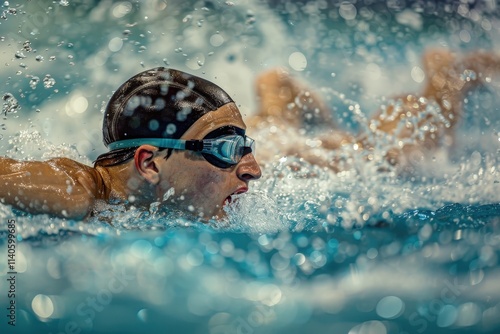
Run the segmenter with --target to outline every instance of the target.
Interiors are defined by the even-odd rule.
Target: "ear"
[[[154,185],[158,184],[160,179],[157,166],[154,159],[158,150],[156,147],[149,145],[141,145],[136,151],[134,157],[134,161],[135,167],[137,171],[145,180]]]

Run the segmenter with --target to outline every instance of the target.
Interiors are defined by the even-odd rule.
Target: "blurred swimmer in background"
[[[423,65],[426,81],[421,93],[404,95],[395,98],[393,103],[381,107],[366,124],[367,131],[354,135],[341,130],[337,126],[327,105],[318,94],[291,76],[283,69],[274,69],[261,74],[256,81],[256,92],[259,103],[257,114],[246,121],[250,129],[273,129],[263,136],[275,138],[271,141],[279,154],[287,156],[297,156],[312,164],[327,167],[337,172],[349,168],[349,161],[330,158],[325,152],[349,146],[355,151],[363,152],[369,160],[374,158],[368,153],[373,151],[377,138],[392,138],[393,146],[388,147],[384,159],[401,170],[411,168],[412,163],[423,159],[440,147],[453,145],[455,127],[461,118],[462,103],[470,90],[491,81],[492,76],[500,71],[500,57],[492,53],[480,51],[459,55],[445,49],[432,49],[423,54]],[[298,137],[300,132],[315,136],[316,140],[309,146],[307,140],[290,141],[282,139],[284,131],[290,137],[290,129],[294,129]],[[265,161],[273,159],[273,153],[261,149],[258,156],[259,160]]]

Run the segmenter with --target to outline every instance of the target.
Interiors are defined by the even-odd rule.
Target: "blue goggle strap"
[[[255,151],[255,143],[253,139],[239,135],[229,135],[217,138],[200,140],[187,140],[163,138],[143,138],[129,139],[113,142],[108,145],[109,149],[112,150],[136,147],[147,144],[159,147],[183,150],[187,150],[210,154],[215,156],[223,161],[230,163],[238,163],[243,155]]]

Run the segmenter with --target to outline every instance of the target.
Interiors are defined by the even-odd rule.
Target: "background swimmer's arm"
[[[388,105],[384,112],[378,111],[369,123],[371,129],[391,134],[396,134],[401,139],[408,138],[416,133],[413,124],[404,121],[412,117],[419,120],[417,124],[419,128],[426,124],[431,124],[435,131],[428,131],[412,143],[390,149],[387,156],[389,162],[396,164],[404,163],[407,158],[419,159],[443,144],[449,146],[453,144],[456,126],[462,115],[462,103],[468,92],[478,86],[487,84],[494,77],[500,75],[500,56],[495,53],[483,51],[472,52],[464,55],[454,53],[445,49],[431,49],[424,54],[423,63],[427,80],[422,93],[418,96],[412,95],[401,96],[398,100],[399,106],[396,111],[394,104]],[[437,113],[426,113],[433,100],[437,104],[442,117],[436,117]],[[364,140],[363,136],[360,136],[358,145],[368,147],[372,144]]]
[[[291,76],[287,71],[282,68],[274,68],[261,74],[256,78],[255,89],[258,105],[256,115],[246,120],[250,127],[257,126],[262,122],[283,122],[288,126],[292,126],[309,130],[314,127],[321,126],[331,128],[336,126],[330,111],[323,99],[315,92]]]
[[[419,119],[418,126],[429,123],[438,130],[433,132],[429,131],[422,137],[418,137],[414,144],[390,149],[387,156],[389,162],[396,164],[401,162],[401,158],[434,149],[442,143],[453,144],[455,126],[461,118],[461,104],[468,91],[482,84],[488,83],[492,76],[500,74],[500,55],[489,52],[480,51],[459,55],[444,49],[428,50],[423,57],[423,65],[427,81],[422,93],[418,95],[404,95],[394,99],[398,104],[398,109],[392,103],[375,113],[368,124],[371,131],[393,135],[397,130],[397,138],[404,139],[414,135],[416,131],[402,122],[411,117]],[[344,145],[355,145],[359,148],[368,149],[377,143],[370,142],[366,132],[355,137],[337,129],[326,104],[320,97],[282,69],[273,69],[258,76],[256,82],[256,92],[258,100],[257,114],[246,121],[250,128],[276,127],[280,129],[294,128],[309,131],[314,123],[329,127],[331,130],[317,137],[321,142],[321,147],[328,150],[335,150]],[[331,168],[337,171],[341,170],[335,161],[329,161],[311,150],[305,143],[295,142],[291,146],[279,138],[275,145],[281,144],[280,151],[285,154],[299,156],[313,164]],[[431,103],[436,102],[443,117],[434,117],[426,112]],[[259,158],[263,157],[259,152]]]
[[[33,214],[40,214],[44,213],[60,217],[75,219],[83,219],[90,213],[94,203],[97,191],[96,181],[88,166],[83,165],[69,159],[62,158],[41,162],[36,161],[22,162],[6,158],[0,158],[0,202]]]
[[[422,103],[420,97],[437,102],[447,123],[444,134],[453,135],[453,128],[461,118],[461,105],[468,92],[478,86],[486,84],[496,75],[500,74],[500,56],[492,52],[479,51],[462,55],[454,53],[446,49],[430,49],[423,56],[423,61],[424,72],[427,79],[423,91],[420,96],[408,95],[401,96],[399,101],[402,105],[398,113],[394,113],[394,106],[390,104],[384,114],[391,117],[380,117],[382,113],[378,112],[373,119],[376,123],[377,129],[391,134],[399,125],[402,118],[420,114],[425,111],[428,106],[427,102]],[[435,124],[440,126],[443,124]]]

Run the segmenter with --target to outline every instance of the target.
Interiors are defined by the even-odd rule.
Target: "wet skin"
[[[170,157],[165,161],[166,151],[162,151],[155,159],[158,172],[160,176],[156,188],[156,194],[158,199],[162,200],[165,194],[172,188],[175,193],[164,202],[167,207],[174,207],[183,211],[191,212],[200,217],[208,219],[214,217],[219,219],[225,216],[223,206],[229,202],[232,195],[248,192],[249,182],[261,178],[261,170],[252,153],[246,154],[238,164],[226,169],[219,168],[206,161],[200,153],[189,151],[174,151]],[[195,122],[180,139],[203,139],[206,135],[214,130],[224,126],[232,126],[246,130],[246,126],[239,111],[234,103],[229,103],[216,110],[205,115]]]

